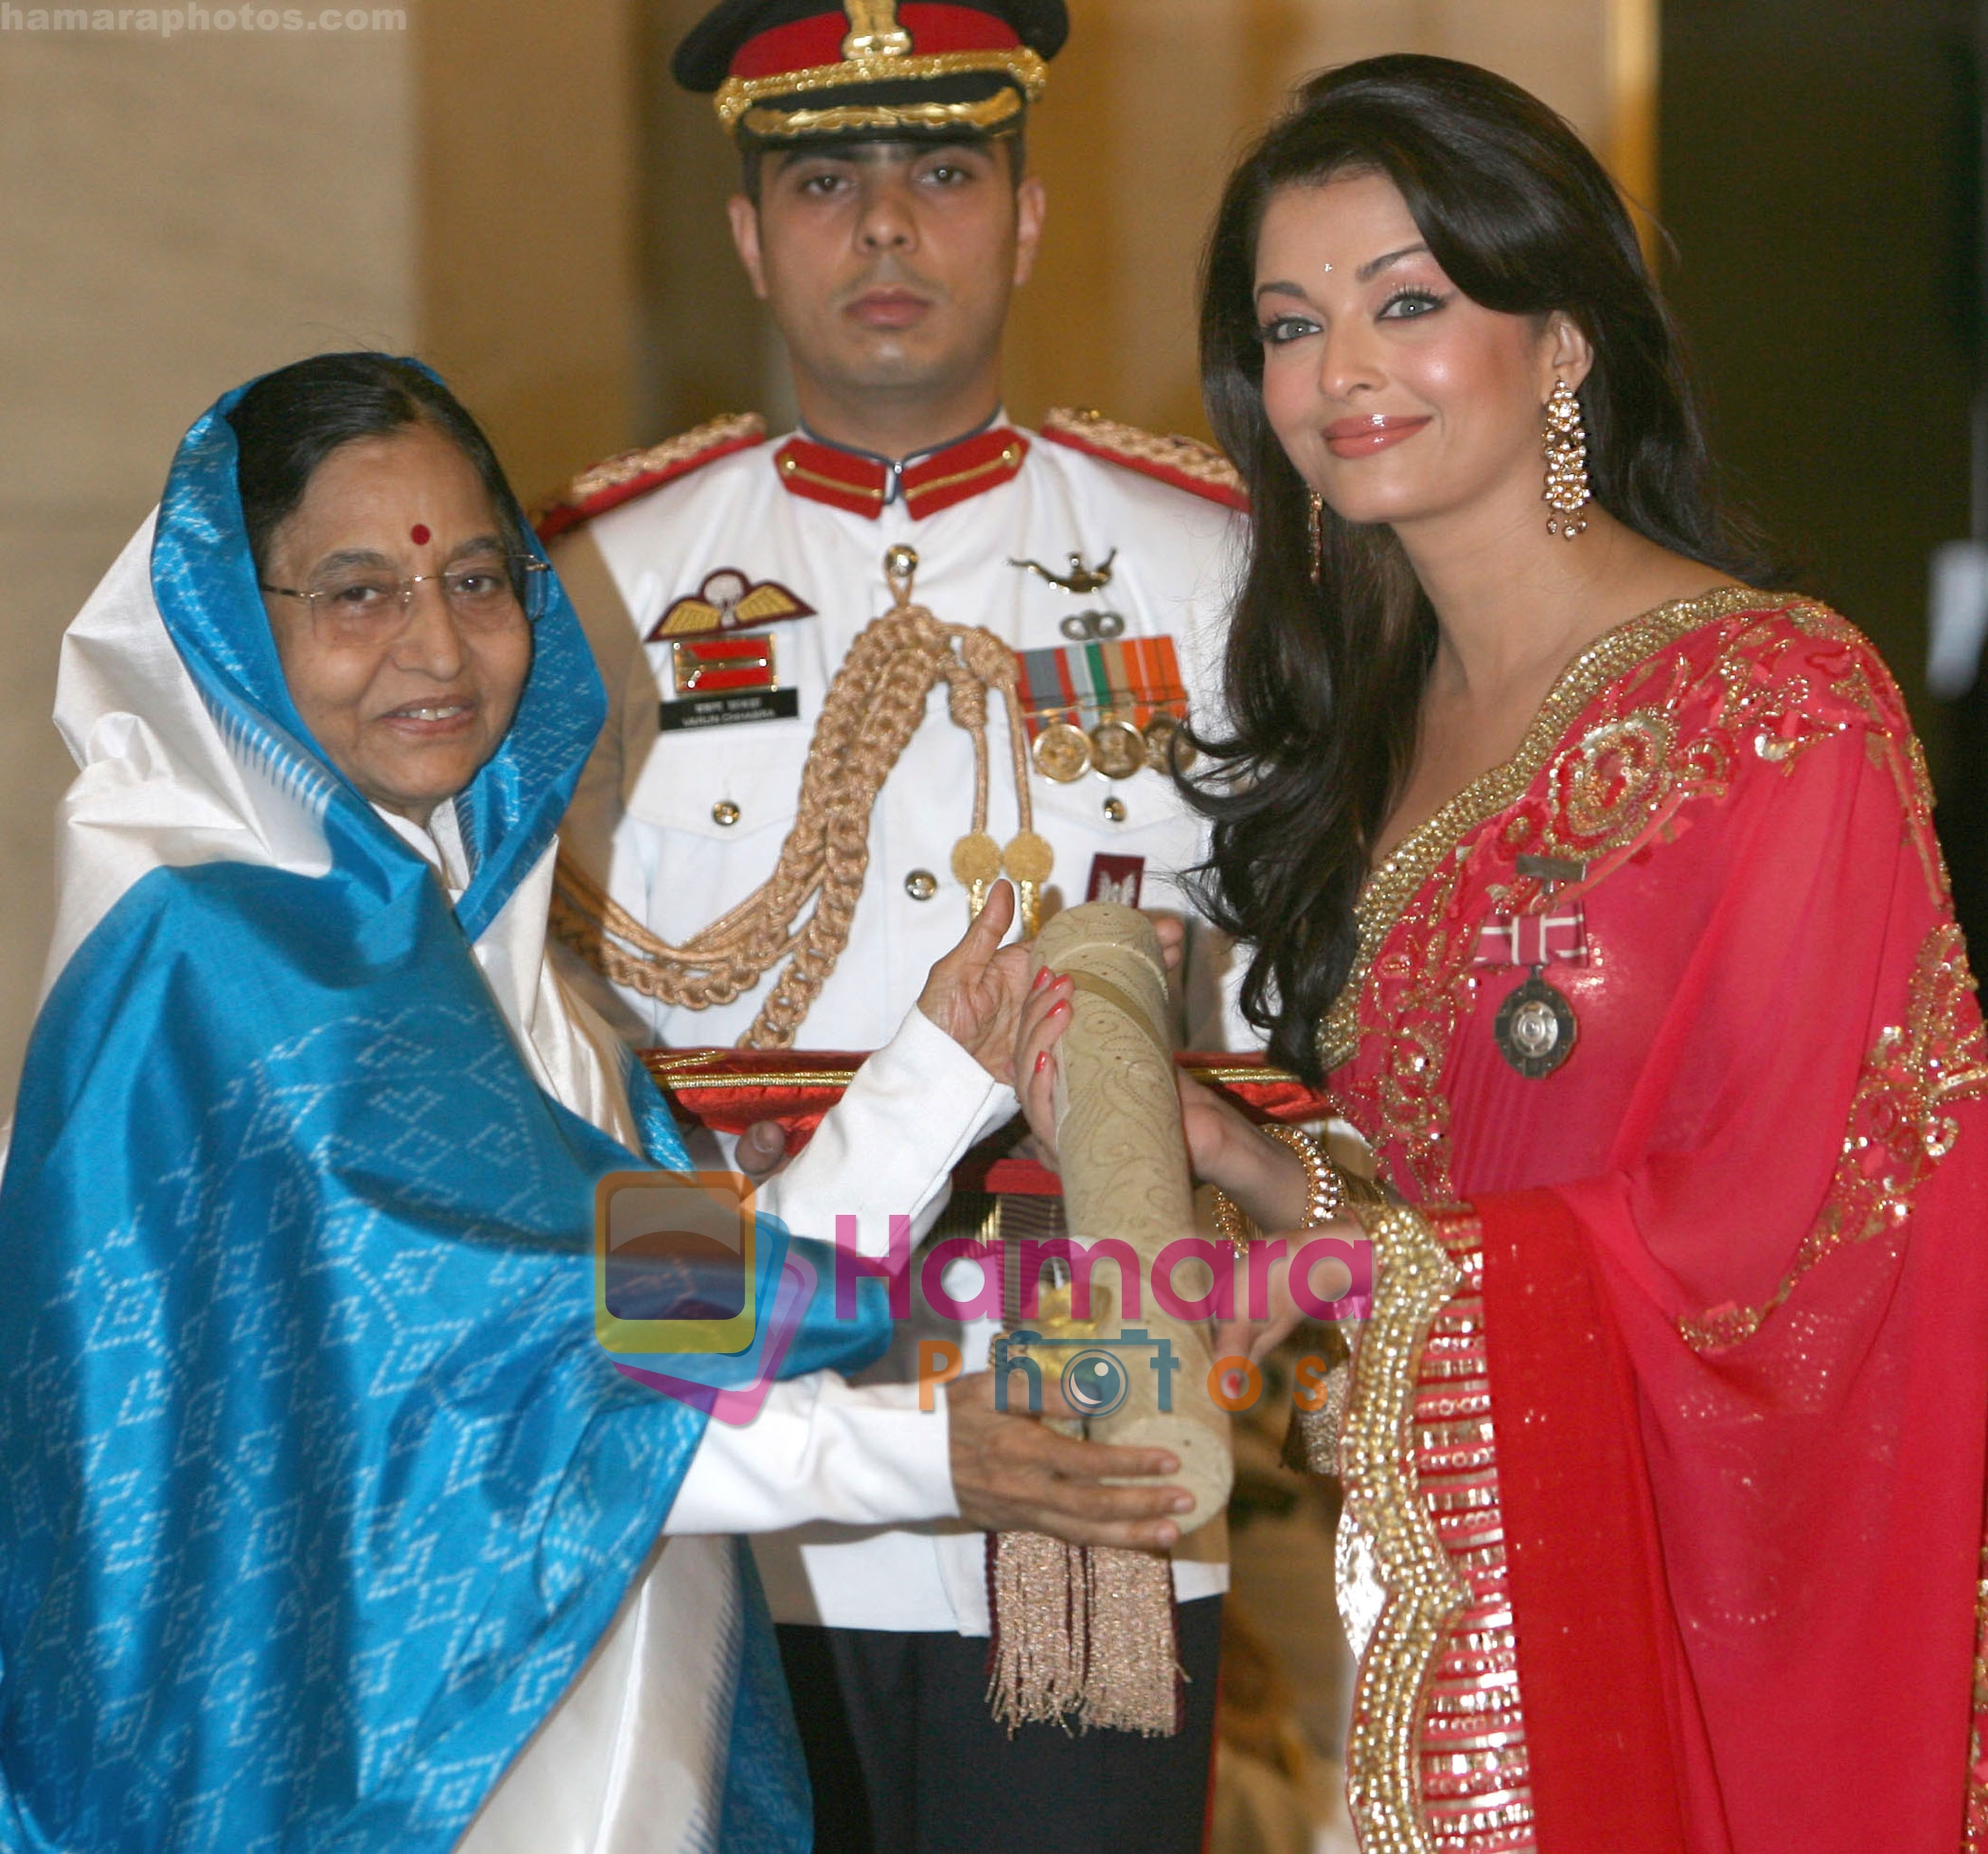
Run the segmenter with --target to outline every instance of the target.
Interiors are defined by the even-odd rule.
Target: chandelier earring
[[[1310,582],[1315,586],[1322,584],[1323,546],[1324,499],[1320,491],[1313,490],[1309,497],[1308,545],[1308,562]]]
[[[1587,437],[1576,394],[1564,380],[1557,381],[1546,407],[1543,444],[1546,461],[1545,500],[1556,512],[1548,519],[1548,534],[1561,536],[1571,542],[1589,526],[1579,512],[1592,498],[1587,468]]]

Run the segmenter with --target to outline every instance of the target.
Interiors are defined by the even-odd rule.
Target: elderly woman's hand
[[[997,1080],[1014,1085],[1014,1054],[1021,1008],[1034,963],[1026,946],[1001,946],[1016,916],[1013,886],[1002,880],[993,885],[985,904],[957,946],[933,966],[916,1004],[923,1014],[950,1035]]]

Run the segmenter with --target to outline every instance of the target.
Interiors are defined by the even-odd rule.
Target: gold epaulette
[[[1215,447],[1183,436],[1160,436],[1104,417],[1097,410],[1055,408],[1044,418],[1040,435],[1047,440],[1122,466],[1239,511],[1250,506],[1244,481],[1229,458]]]
[[[724,415],[651,448],[620,454],[576,475],[565,490],[533,513],[533,526],[545,543],[582,526],[598,515],[732,454],[766,442],[766,422],[758,414]]]

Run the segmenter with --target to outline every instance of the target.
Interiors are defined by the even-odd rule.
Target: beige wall
[[[0,32],[0,1114],[9,1110],[41,976],[51,912],[51,811],[72,769],[49,722],[60,633],[158,495],[177,438],[219,392],[266,367],[311,351],[366,344],[405,348],[415,338],[412,47],[409,34],[41,35]]]
[[[637,76],[640,9],[629,0],[424,0],[418,14],[419,265],[422,350],[491,429],[521,493],[531,500],[585,463],[632,440],[636,389]]]
[[[737,169],[704,102],[673,92],[666,60],[701,0],[409,0],[404,31],[0,35],[0,584],[8,600],[0,645],[0,1113],[10,1100],[40,976],[49,916],[51,811],[69,767],[48,722],[60,631],[156,495],[176,438],[217,393],[261,369],[309,352],[365,344],[422,352],[488,423],[522,492],[532,497],[600,455],[731,408],[784,413],[780,355],[736,270],[721,217]],[[1542,93],[1606,151],[1631,128],[1611,86],[1637,70],[1657,0],[1072,0],[1074,32],[1031,134],[1054,212],[1042,268],[1019,305],[1010,353],[1010,405],[1024,419],[1053,403],[1092,403],[1158,428],[1201,430],[1193,368],[1193,299],[1199,241],[1228,164],[1299,75],[1322,65],[1391,48],[1440,51],[1490,63]]]

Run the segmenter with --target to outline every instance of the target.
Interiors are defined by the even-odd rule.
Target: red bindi
[[[425,525],[417,524],[411,529],[411,538],[416,544],[426,544],[432,537],[430,528]]]

